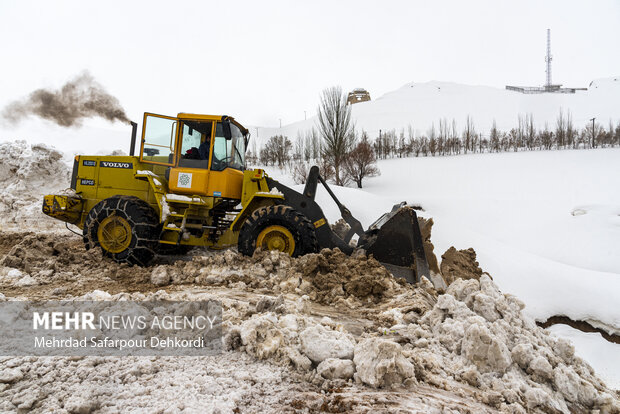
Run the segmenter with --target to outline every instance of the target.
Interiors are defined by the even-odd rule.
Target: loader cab
[[[241,199],[243,173],[245,166],[245,150],[248,138],[248,131],[231,117],[180,113],[174,117],[145,113],[143,125],[140,161],[153,165],[153,172],[163,172],[168,182],[169,191],[173,193],[218,197],[230,199]]]

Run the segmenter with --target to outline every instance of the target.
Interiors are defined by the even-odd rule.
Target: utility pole
[[[280,125],[280,129],[282,126],[281,119],[279,119]]]
[[[304,120],[307,120],[306,112],[304,109]]]
[[[589,120],[593,121],[592,122],[592,141],[591,148],[595,148],[595,119],[596,119],[595,117]]]

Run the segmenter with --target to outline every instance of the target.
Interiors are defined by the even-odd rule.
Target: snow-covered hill
[[[410,124],[418,134],[425,134],[432,124],[438,127],[439,120],[444,118],[451,124],[453,119],[457,122],[458,133],[462,131],[468,115],[472,117],[477,131],[487,135],[494,119],[499,129],[506,131],[517,126],[519,115],[532,114],[537,128],[544,128],[546,123],[553,129],[561,107],[566,114],[570,110],[575,128],[582,128],[593,117],[606,128],[611,119],[616,124],[620,119],[620,76],[611,78],[599,79],[591,82],[587,91],[578,91],[574,94],[524,94],[494,87],[465,85],[448,82],[433,81],[424,83],[409,83],[398,89],[370,101],[352,105],[352,116],[358,131],[365,130],[372,139],[379,135],[379,131],[408,129]],[[278,128],[250,128],[259,148],[270,136],[282,134],[294,139],[299,131],[303,132],[312,128],[316,123],[316,116],[308,119]]]

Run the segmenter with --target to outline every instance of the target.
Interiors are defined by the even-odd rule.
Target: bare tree
[[[526,124],[526,120],[520,113],[518,116],[518,126],[516,129],[512,129],[509,134],[510,134],[511,141],[515,152],[521,147],[523,146],[524,139],[525,135]]]
[[[535,144],[536,138],[536,129],[534,125],[534,121],[533,114],[529,113],[530,114],[526,114],[525,121],[525,128],[524,135],[526,143],[528,149],[531,150],[535,147],[536,143]]]
[[[403,158],[402,157],[407,155],[408,152],[407,147],[407,143],[405,137],[405,133],[404,128],[402,128],[398,139],[398,152],[399,158]]]
[[[567,145],[571,147],[576,148],[578,143],[578,130],[575,129],[573,124],[572,117],[570,110],[568,110],[566,118],[566,135]]]
[[[280,135],[270,137],[270,138],[263,149],[261,151],[261,161],[265,159],[267,166],[269,163],[273,164],[277,163],[279,167],[283,167],[290,159],[289,151],[290,153],[292,146],[291,141],[287,137]]]
[[[428,156],[429,148],[429,139],[425,136],[421,136],[419,139],[419,145],[420,151],[425,157]]]
[[[439,132],[436,138],[435,144],[436,146],[436,152],[439,156],[444,155],[445,142],[449,135],[449,126],[446,118],[439,119]]]
[[[358,188],[362,188],[362,182],[364,178],[376,176],[380,174],[379,170],[376,164],[376,158],[371,146],[367,140],[363,140],[356,145],[356,146],[347,156],[344,163],[345,173],[356,183]]]
[[[495,119],[494,118],[493,122],[489,137],[489,140],[490,152],[499,152],[500,150],[500,134],[497,128],[497,127]]]
[[[395,129],[392,129],[389,133],[390,143],[390,147],[392,151],[392,158],[395,158],[397,154],[398,150],[398,136]]]
[[[553,132],[549,131],[548,125],[546,123],[543,131],[539,134],[541,146],[543,149],[550,150],[553,146],[553,141],[554,137],[553,136]]]
[[[414,129],[412,125],[408,123],[408,125],[407,150],[408,148],[407,156],[412,153],[415,154],[416,157],[419,156],[419,142],[416,138]]]
[[[317,131],[313,126],[309,133],[310,140],[311,144],[311,159],[313,159],[317,160],[320,158],[321,154],[321,144]]]
[[[297,161],[293,162],[292,169],[291,171],[293,180],[296,184],[305,184],[309,173],[309,167],[308,163],[302,160]]]
[[[344,185],[343,176],[341,173],[341,166],[347,154],[350,150],[353,142],[353,124],[351,120],[351,108],[347,104],[347,95],[343,93],[341,87],[332,87],[324,90],[322,93],[318,110],[318,126],[325,145],[323,149],[323,157],[333,163],[334,171],[334,177],[337,185]]]
[[[429,132],[428,147],[428,152],[430,152],[432,156],[435,156],[437,149],[436,131],[435,130],[434,123],[432,123],[431,128]]]
[[[303,157],[304,161],[309,162],[312,157],[312,146],[311,135],[310,131],[305,131],[305,132],[303,136]]]
[[[335,172],[331,162],[328,160],[324,158],[319,158],[317,161],[317,165],[319,168],[319,173],[321,176],[325,181],[329,181],[333,179],[334,177]]]
[[[509,151],[511,144],[511,142],[509,138],[509,134],[505,133],[506,132],[501,132],[500,135],[500,147],[501,151],[505,152]]]
[[[461,149],[460,147],[461,145],[458,133],[456,121],[454,118],[452,120],[450,134],[448,140],[448,144],[445,152],[449,153],[453,153],[460,154]]]
[[[509,142],[509,146],[512,147],[515,152],[517,152],[520,145],[520,140],[522,136],[522,132],[518,132],[523,130],[522,129],[522,119],[520,115],[519,117],[519,128],[517,129],[511,129],[508,135]]]
[[[298,161],[296,160],[300,160],[303,158],[304,150],[304,139],[302,134],[301,131],[297,131],[297,133],[293,148],[293,160]]]
[[[471,116],[467,114],[466,120],[466,124],[465,128],[463,132],[464,150],[465,154],[471,149],[473,153],[475,146],[475,142],[474,142],[476,134],[474,125]]]
[[[564,116],[562,108],[560,108],[558,116],[556,120],[556,130],[555,135],[557,142],[557,147],[562,148],[566,145],[567,137],[567,129],[566,120]]]

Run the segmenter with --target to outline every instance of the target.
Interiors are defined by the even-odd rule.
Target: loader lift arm
[[[268,177],[266,178],[269,189],[275,188],[283,194],[287,204],[306,215],[314,225],[318,243],[321,248],[338,248],[345,253],[351,255],[355,249],[349,243],[354,234],[358,235],[358,247],[364,249],[369,256],[371,254],[381,263],[396,277],[402,277],[412,284],[419,282],[423,275],[431,281],[431,277],[416,213],[412,208],[407,207],[405,202],[395,205],[391,212],[385,214],[372,224],[368,230],[364,230],[361,224],[352,214],[348,208],[341,203],[320,174],[317,166],[312,166],[302,194]],[[319,181],[321,183],[338,207],[344,221],[349,224],[350,229],[343,239],[333,232],[321,208],[314,200]]]

